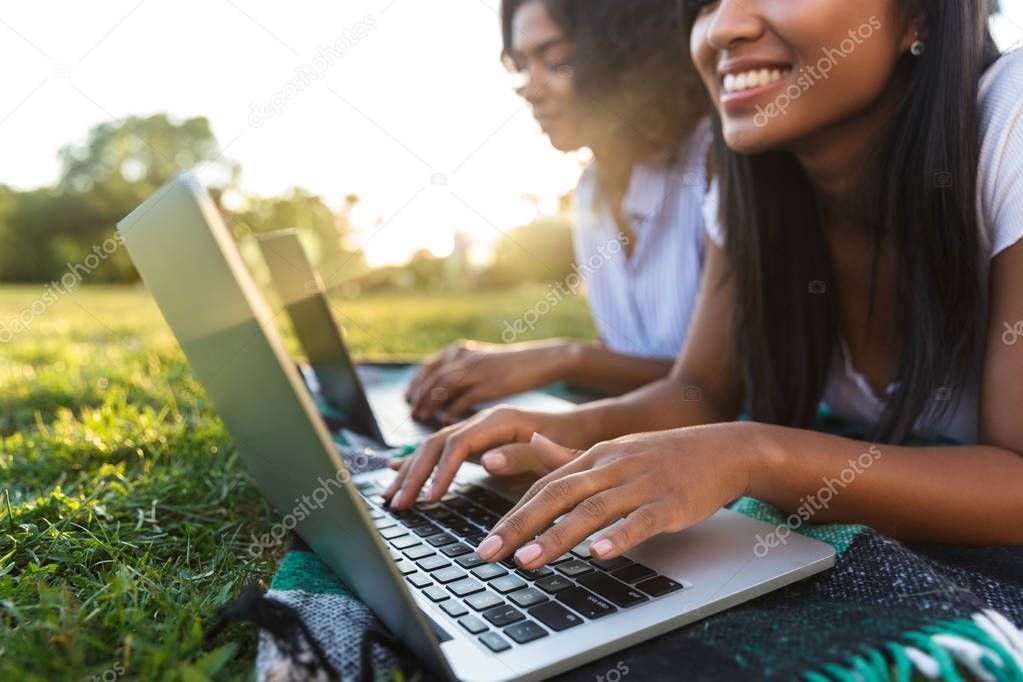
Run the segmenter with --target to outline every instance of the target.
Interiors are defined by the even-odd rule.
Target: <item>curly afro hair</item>
[[[631,163],[657,153],[673,154],[709,111],[707,94],[691,61],[679,0],[542,0],[554,20],[573,43],[574,81],[584,115],[601,119],[612,132],[613,152],[622,162]],[[503,54],[511,50],[513,18],[519,7],[532,0],[504,0],[502,4]]]

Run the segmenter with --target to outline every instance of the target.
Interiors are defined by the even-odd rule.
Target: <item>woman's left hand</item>
[[[522,568],[534,569],[568,552],[595,532],[605,529],[590,545],[590,554],[601,559],[616,557],[657,533],[680,531],[716,513],[723,505],[749,492],[754,446],[746,437],[741,423],[725,423],[632,435],[601,443],[537,481],[476,549],[479,556],[492,563],[513,554]],[[552,526],[555,519],[564,514],[563,520]]]

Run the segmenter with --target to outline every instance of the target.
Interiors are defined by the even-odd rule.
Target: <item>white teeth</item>
[[[737,74],[726,74],[723,79],[723,88],[725,93],[731,93],[762,86],[772,83],[780,79],[784,75],[788,73],[789,69],[778,69],[770,70],[764,68],[757,70],[753,70]]]

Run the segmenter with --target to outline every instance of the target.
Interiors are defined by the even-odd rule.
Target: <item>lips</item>
[[[729,59],[719,63],[717,71],[720,84],[719,100],[726,111],[737,113],[750,105],[756,100],[781,86],[793,70],[793,65],[789,62],[759,58],[743,57]]]

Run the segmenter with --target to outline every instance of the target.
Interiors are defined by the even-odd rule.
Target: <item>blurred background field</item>
[[[0,680],[80,680],[127,675],[147,680],[247,679],[256,643],[252,630],[233,629],[211,646],[203,646],[201,634],[217,608],[236,597],[248,582],[269,580],[283,547],[256,557],[248,553],[252,534],[264,534],[277,520],[244,473],[228,437],[195,381],[151,298],[142,286],[88,286],[60,299],[4,345],[0,367]],[[502,319],[515,320],[546,292],[538,285],[479,294],[371,294],[352,299],[333,297],[332,304],[358,356],[377,359],[420,356],[464,335],[499,342]],[[567,335],[593,337],[583,299],[572,296],[539,321],[532,337]],[[38,284],[0,287],[0,319],[8,319],[40,296]]]

